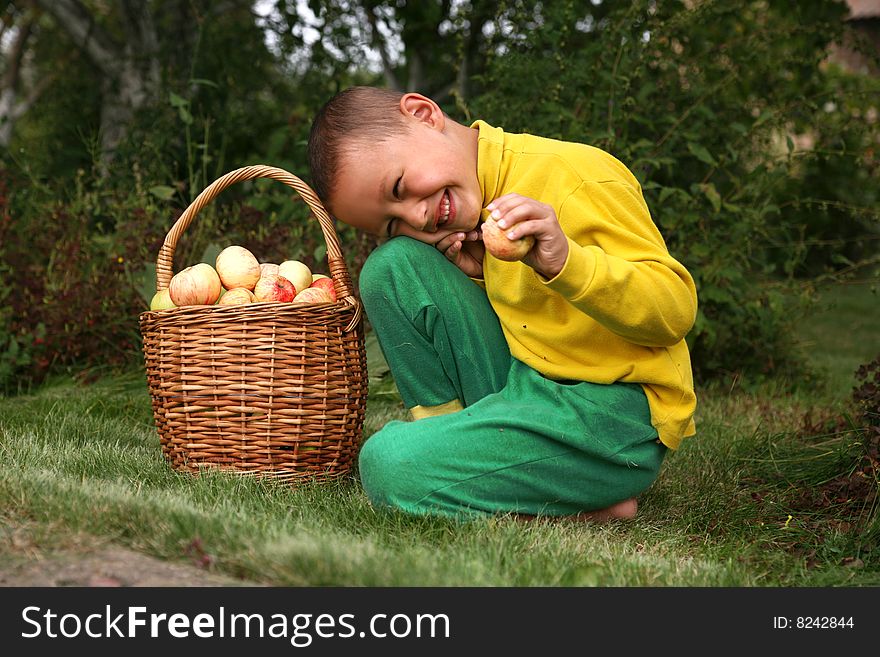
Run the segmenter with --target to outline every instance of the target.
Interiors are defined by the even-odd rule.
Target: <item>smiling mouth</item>
[[[443,195],[441,199],[439,213],[435,229],[438,229],[447,223],[450,219],[453,209],[451,196],[448,190],[444,190]]]

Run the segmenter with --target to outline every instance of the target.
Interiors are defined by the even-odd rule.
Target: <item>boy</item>
[[[330,99],[315,119],[308,144],[312,184],[330,214],[359,229],[391,238],[369,255],[358,280],[362,302],[413,422],[390,421],[363,444],[358,469],[366,493],[374,505],[418,513],[464,517],[506,513],[522,516],[575,516],[598,520],[634,517],[638,495],[654,482],[666,452],[694,433],[695,396],[685,336],[695,320],[697,300],[694,282],[684,267],[670,256],[644,202],[639,183],[621,162],[597,148],[521,134],[509,134],[480,120],[467,127],[450,119],[434,101],[422,95],[355,86]],[[490,214],[513,240],[530,234],[536,241],[520,262],[501,261],[485,251],[479,225]]]

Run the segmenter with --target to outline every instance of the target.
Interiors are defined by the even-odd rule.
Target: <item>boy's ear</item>
[[[445,123],[445,118],[443,112],[435,102],[429,98],[417,93],[406,93],[401,97],[400,104],[401,112],[407,117],[413,117],[418,121],[426,124],[430,127],[442,130]]]

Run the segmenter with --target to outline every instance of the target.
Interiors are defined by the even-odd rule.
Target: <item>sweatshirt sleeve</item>
[[[638,188],[619,182],[584,182],[561,206],[559,221],[568,238],[569,254],[561,271],[552,279],[539,278],[543,283],[566,299],[580,311],[590,316],[611,331],[634,343],[654,347],[671,346],[681,341],[692,327],[696,316],[697,298],[694,280],[685,267],[669,255],[662,237],[653,222]]]

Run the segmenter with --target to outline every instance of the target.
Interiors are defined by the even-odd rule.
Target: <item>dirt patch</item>
[[[0,566],[0,586],[15,587],[200,587],[223,586],[255,586],[256,584],[209,571],[198,566],[164,561],[126,548],[115,546],[105,546],[85,552],[73,551],[64,551],[41,554],[33,558],[18,558],[11,562],[5,559]]]

